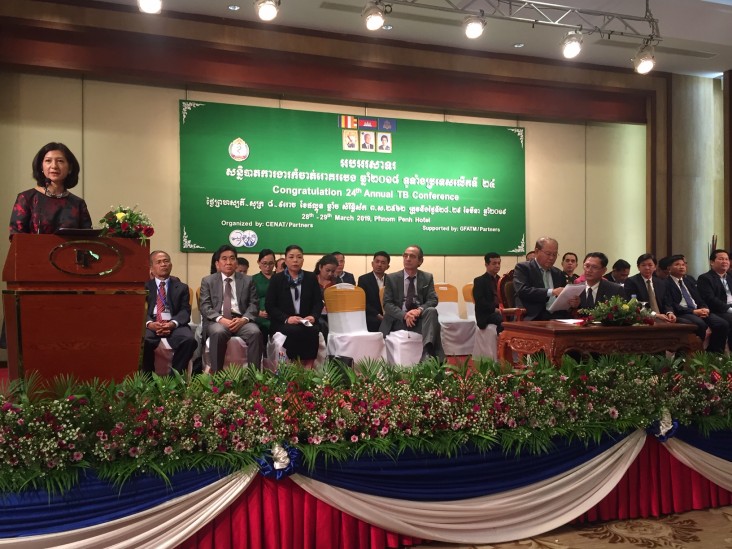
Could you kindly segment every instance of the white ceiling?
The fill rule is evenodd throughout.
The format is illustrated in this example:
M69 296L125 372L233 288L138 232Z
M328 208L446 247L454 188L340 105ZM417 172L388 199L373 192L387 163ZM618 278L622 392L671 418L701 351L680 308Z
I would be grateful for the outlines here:
M515 54L573 62L632 68L631 60L641 41L618 37L609 40L596 34L586 37L582 53L573 61L562 60L558 45L567 29L501 20L489 19L484 35L476 40L466 39L460 26L465 15L396 5L386 21L394 27L390 30L366 31L360 14L367 0L281 0L280 14L271 24L366 37L376 40L387 39L504 54ZM658 20L662 41L656 48L656 70L700 76L715 77L732 68L732 0L650 0L650 7L654 17ZM163 0L163 12L179 12L245 21L259 21L255 14L252 0ZM646 0L573 0L563 5L583 9L592 9L625 15L644 16ZM408 0L415 3L446 7L452 5L460 9L490 13L485 0ZM114 3L135 7L138 0L105 0ZM645 23L638 23L637 30L643 35L649 30ZM227 8L237 3L241 8L235 12ZM524 43L524 48L514 48L515 43Z

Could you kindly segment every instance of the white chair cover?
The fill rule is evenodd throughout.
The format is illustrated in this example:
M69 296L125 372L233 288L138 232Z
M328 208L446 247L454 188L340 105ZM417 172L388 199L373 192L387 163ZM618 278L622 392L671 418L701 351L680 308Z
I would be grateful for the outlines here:
M423 350L423 343L421 334L406 330L399 330L390 333L385 337L386 358L389 363L404 366L412 366L420 362Z
M457 355L469 355L473 353L476 327L475 319L462 319L459 314L457 289L452 285L444 283L434 284L439 300L437 307L439 321L441 328L441 337L443 349L446 355L452 356Z
M497 360L497 338L498 338L495 324L489 324L485 329L481 330L476 327L474 343L474 347L472 353L474 361L483 358L489 358L493 360Z
M467 319L475 321L476 320L475 311L475 306L474 302L466 301L465 306L466 304L466 315Z
M386 358L386 353L383 335L379 332L369 332L366 325L365 306L365 294L361 288L348 284L338 284L326 289L325 294L326 307L328 311L328 322L329 332L326 352L330 355L351 357L355 363L365 358L369 358L377 360Z
M266 357L263 361L263 367L272 371L276 371L280 362L289 362L284 346L287 336L280 332L276 332L274 335L270 336L267 345ZM314 362L314 366L319 366L325 363L327 356L327 352L325 340L323 334L319 332L319 343L317 355Z
M228 342L223 365L223 368L231 364L235 364L241 366L246 366L248 362L248 348L246 342L240 337L236 336L230 338ZM207 338L205 344L203 354L203 363L204 367L210 366L209 345L210 338Z

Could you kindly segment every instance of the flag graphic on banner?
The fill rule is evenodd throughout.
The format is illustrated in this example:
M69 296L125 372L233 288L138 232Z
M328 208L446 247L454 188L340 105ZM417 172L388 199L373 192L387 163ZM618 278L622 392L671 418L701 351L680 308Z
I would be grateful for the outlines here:
M374 129L374 130L378 128L378 120L375 118L364 118L362 117L358 119L358 127L361 129Z
M339 118L340 124L340 128L349 129L354 129L358 127L358 118L354 116L346 115L341 115Z
M392 118L378 118L378 130L385 132L396 132L397 124L397 120Z

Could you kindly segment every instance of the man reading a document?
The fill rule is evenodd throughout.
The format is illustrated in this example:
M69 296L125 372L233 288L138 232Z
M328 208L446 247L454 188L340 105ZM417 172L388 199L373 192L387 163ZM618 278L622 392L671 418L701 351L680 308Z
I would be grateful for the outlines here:
M514 285L516 293L516 305L527 310L524 320L549 320L555 318L569 318L568 310L549 312L550 308L566 284L566 278L560 269L554 267L558 254L558 241L549 237L541 237L536 242L534 259L517 264L514 273ZM579 307L579 297L574 297L568 303L571 308Z

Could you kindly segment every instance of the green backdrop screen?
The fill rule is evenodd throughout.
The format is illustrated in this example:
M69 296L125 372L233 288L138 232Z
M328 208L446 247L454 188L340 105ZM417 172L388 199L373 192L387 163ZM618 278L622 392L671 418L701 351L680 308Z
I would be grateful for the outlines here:
M482 255L490 250L506 255L525 251L525 128L371 117L201 102L180 101L180 190L181 250L185 252L210 252L229 242L242 251L254 252L267 247L281 254L288 244L299 244L306 253L320 254L338 250L347 254L370 254L383 249L390 253L400 253L411 244L419 244L428 255Z

